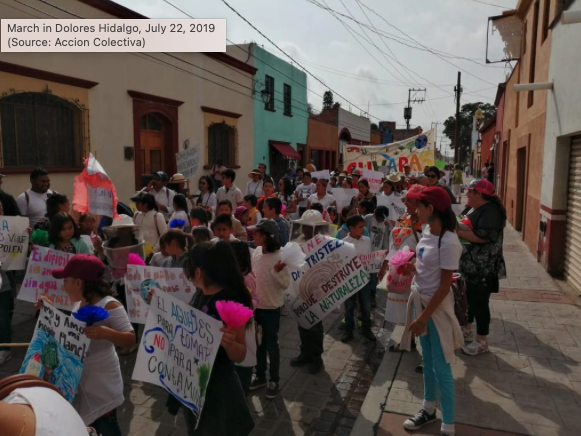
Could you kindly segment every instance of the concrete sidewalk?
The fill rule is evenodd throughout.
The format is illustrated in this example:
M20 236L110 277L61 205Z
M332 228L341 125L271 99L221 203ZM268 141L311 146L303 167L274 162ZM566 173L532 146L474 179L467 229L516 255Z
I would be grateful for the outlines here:
M501 291L491 303L492 314L491 333L489 337L490 353L475 357L467 356L458 351L452 367L456 383L457 423L465 424L457 428L457 435L481 435L508 434L482 430L488 429L517 434L545 436L571 436L581 434L581 309L573 303L575 298L567 295L536 261L520 240L520 235L508 226L505 232L505 256L509 277L501 283ZM423 392L422 376L414 372L414 367L422 361L419 353L386 353L353 429L352 435L401 435L408 434L401 427L404 415L415 414L421 407ZM434 429L415 434L438 434L439 425Z

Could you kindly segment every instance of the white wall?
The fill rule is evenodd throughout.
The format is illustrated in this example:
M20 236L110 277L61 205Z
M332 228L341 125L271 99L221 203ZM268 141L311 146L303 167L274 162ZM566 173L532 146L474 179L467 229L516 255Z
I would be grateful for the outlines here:
M370 142L370 119L356 115L342 108L339 108L338 132L340 133L343 128L347 128L351 134L352 139L363 141Z

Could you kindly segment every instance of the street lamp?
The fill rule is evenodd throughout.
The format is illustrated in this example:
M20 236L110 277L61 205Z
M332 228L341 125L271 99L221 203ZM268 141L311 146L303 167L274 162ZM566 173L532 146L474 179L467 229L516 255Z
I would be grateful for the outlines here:
M272 95L269 90L265 89L264 88L261 92L261 98L264 104L266 105L270 102Z

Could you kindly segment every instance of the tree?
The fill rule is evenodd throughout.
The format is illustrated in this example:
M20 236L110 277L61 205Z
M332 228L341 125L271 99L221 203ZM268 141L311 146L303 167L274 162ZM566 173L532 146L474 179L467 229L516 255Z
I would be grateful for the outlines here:
M307 106L307 110L309 117L315 116L317 115L317 111L314 108L312 104L308 103Z
M378 125L376 123L372 123L370 127L371 127L371 131L378 131L379 129Z
M324 93L323 100L323 105L322 109L325 110L332 109L334 105L333 93L329 90L328 90Z
M495 115L496 109L494 105L487 103L478 102L476 103L466 103L461 107L460 116L460 144L466 149L470 150L471 143L474 113L478 109L482 110L484 117L483 122L489 119ZM455 150L456 146L455 141L456 116L451 116L446 120L444 122L444 133L451 141L450 147Z

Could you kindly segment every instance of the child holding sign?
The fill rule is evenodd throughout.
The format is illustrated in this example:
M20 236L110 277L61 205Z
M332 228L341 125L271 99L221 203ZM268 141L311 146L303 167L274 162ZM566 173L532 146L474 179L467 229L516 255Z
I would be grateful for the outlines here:
M69 253L80 254L91 254L90 250L84 241L80 237L80 231L77 225L71 216L67 213L58 213L52 218L49 233L50 244L49 248Z
M73 305L73 313L83 306L92 305L106 309L109 313L109 317L95 325L85 327L84 333L91 340L79 386L73 405L86 424L94 427L100 436L120 436L121 432L118 423L116 409L124 403L123 388L123 381L115 346L128 347L136 343L135 334L124 308L118 301L111 296L112 290L104 279L105 266L97 257L81 254L77 254L71 258L64 268L52 270L52 276L57 279L64 279L64 289Z

